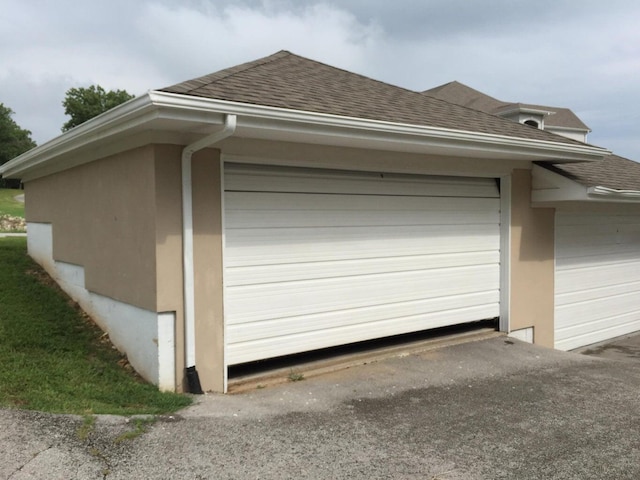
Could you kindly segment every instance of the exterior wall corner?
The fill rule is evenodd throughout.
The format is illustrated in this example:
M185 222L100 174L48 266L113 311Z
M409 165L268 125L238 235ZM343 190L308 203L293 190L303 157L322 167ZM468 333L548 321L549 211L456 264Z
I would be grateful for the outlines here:
M518 169L513 172L512 177L510 277L510 331L533 328L533 343L543 346L553 348L554 344L554 293L555 243L554 232L555 212L554 208L532 208L531 203L531 170Z

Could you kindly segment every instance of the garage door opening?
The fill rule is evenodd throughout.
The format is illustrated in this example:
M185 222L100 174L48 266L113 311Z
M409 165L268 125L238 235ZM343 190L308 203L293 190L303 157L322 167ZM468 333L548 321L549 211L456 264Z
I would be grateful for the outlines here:
M301 372L318 368L334 367L338 369L357 364L365 364L379 357L390 356L403 352L418 351L422 348L426 348L432 343L448 340L453 341L498 330L498 319L495 318L398 335L333 347L235 365L229 367L228 375L230 390L236 384L281 374L287 375L290 371Z

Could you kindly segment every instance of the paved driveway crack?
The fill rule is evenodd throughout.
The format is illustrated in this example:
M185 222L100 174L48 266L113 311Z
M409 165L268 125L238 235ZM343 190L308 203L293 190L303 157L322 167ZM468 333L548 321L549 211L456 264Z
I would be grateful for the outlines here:
M20 472L27 466L34 461L42 454L46 452L52 448L55 447L55 443L54 445L50 445L42 449L34 454L30 460L23 464L19 467L7 477L7 480L11 480L14 476Z

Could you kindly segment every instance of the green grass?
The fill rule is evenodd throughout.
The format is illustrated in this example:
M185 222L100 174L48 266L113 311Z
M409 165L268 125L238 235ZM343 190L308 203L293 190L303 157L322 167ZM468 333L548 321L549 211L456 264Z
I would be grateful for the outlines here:
M149 426L150 426L157 420L154 418L137 418L133 420L133 430L127 431L118 436L115 440L115 443L120 443L128 440L132 440L138 437L147 432Z
M101 331L75 307L69 299L52 285L45 273L26 255L26 240L22 238L0 238L0 406L60 413L91 414L161 414L175 411L190 404L192 399L183 395L159 392L155 386L146 383L117 364L123 358L107 343L101 340Z
M14 189L0 189L0 215L10 215L24 218L24 203L16 201L14 197L21 194L24 194L24 190Z

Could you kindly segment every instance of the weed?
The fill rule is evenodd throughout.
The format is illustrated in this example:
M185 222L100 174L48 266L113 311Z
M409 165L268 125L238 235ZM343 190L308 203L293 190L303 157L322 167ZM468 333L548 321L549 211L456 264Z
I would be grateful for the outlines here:
M81 441L85 441L94 430L96 417L92 415L84 415L82 425L77 429L76 433L78 437Z
M145 433L148 429L149 426L156 422L156 418L150 417L152 418L136 418L132 419L134 428L135 429L125 432L117 437L114 441L116 443L121 443L121 442L134 439Z
M299 372L297 372L292 369L289 374L288 377L289 381L294 382L300 381L304 380L304 374Z

